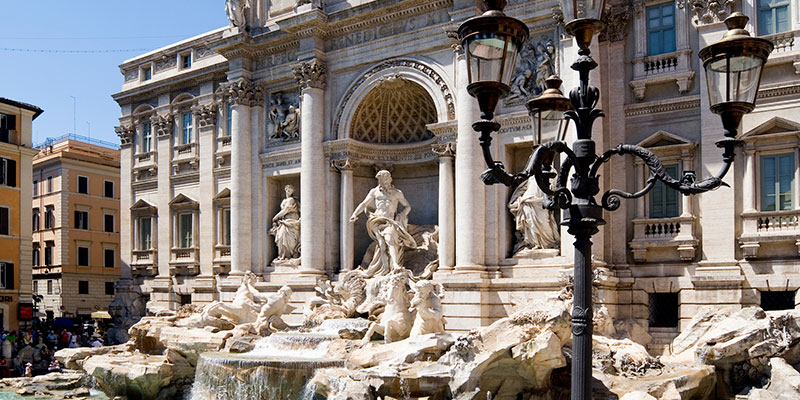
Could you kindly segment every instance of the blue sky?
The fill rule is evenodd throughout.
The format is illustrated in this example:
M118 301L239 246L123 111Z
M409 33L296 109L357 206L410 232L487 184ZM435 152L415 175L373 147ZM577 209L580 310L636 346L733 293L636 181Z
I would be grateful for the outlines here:
M110 0L56 0L22 1L3 1L3 21L0 25L0 96L37 105L45 111L33 122L34 143L72 132L75 124L77 134L118 143L114 128L118 123L120 109L110 96L119 91L123 80L118 67L124 60L177 41L227 25L223 0L140 0L132 1ZM140 49L136 51L97 53L63 53L71 50L98 51ZM73 125L73 100L72 96L76 97L77 117ZM60 52L40 52L31 50L56 50ZM21 49L26 51L16 51L7 49Z

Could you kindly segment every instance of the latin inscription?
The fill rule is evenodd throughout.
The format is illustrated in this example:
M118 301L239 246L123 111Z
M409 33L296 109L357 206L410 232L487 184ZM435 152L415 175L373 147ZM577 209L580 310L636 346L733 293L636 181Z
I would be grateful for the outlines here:
M446 9L432 12L398 21L389 21L367 29L331 39L327 42L326 50L331 51L340 49L408 32L418 29L447 22L451 19Z

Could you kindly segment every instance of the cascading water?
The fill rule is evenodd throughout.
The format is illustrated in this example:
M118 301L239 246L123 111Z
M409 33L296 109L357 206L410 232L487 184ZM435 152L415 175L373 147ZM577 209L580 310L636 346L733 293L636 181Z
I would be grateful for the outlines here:
M331 341L339 338L339 330L348 328L365 329L369 322L364 320L329 320L310 332L285 332L273 334L257 342L252 351L240 354L213 352L200 354L190 400L313 400L313 393L306 389L306 384L313 375L316 369L329 367L344 366L344 360L328 353L328 346Z

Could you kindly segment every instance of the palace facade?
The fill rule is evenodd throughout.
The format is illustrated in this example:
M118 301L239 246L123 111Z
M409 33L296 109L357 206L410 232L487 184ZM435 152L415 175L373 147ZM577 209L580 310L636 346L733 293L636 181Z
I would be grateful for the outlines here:
M564 228L557 248L516 250L520 238L508 206L512 189L485 185L478 179L485 166L472 123L480 118L476 101L466 93L466 62L452 31L477 12L473 0L256 1L230 15L231 25L127 60L119 67L125 82L114 98L120 104L122 279L143 290L152 311L231 298L246 270L263 277L258 287L273 291L285 283L293 287L297 304L312 296L317 278L336 279L339 273L359 266L371 242L362 219L351 225L349 215L374 184L376 170L388 169L411 205L409 224L438 227L436 280L444 284L447 330L464 331L508 315L521 305L563 290L572 265L572 241ZM607 223L593 239L598 302L616 319L633 319L649 329L653 347L668 342L701 306L736 309L751 305L778 308L795 307L800 278L800 159L800 47L794 43L800 34L800 9L789 2L754 0L702 1L608 0L603 31L591 51L599 66L590 79L601 91L600 107L606 112L593 131L600 151L624 143L640 144L663 158L667 171L676 176L694 170L700 178L717 173L722 164L721 151L713 144L722 137L722 122L708 108L708 91L697 51L721 38L726 29L721 21L733 11L742 11L751 18L747 29L777 44L764 71L756 110L744 118L739 136L744 142L725 181L730 187L688 198L659 185L644 198L623 202L619 210L604 214ZM577 56L573 40L565 34L557 2L510 0L505 12L527 23L532 33L517 61L512 96L501 102L496 119L503 125L493 144L495 157L511 171L521 171L532 151L534 136L524 102L542 91L544 79L555 72L564 80L563 92L577 85L577 74L568 67ZM288 184L295 186L300 208L300 255L298 263L274 262L278 254L269 231ZM631 158L617 158L603 166L600 190L617 188L632 192L645 185L647 167ZM560 121L544 120L543 140L559 137ZM564 139L575 137L570 126Z

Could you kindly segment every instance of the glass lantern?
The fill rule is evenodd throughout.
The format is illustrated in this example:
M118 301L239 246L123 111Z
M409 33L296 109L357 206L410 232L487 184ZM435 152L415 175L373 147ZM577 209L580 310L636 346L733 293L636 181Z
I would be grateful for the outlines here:
M756 37L751 37L748 31L744 29L749 18L740 12L735 12L724 21L729 30L724 35L723 39L704 48L699 52L699 56L703 62L705 71L711 111L721 115L728 137L737 130L742 116L754 109L763 66L774 47L773 43L767 39Z

